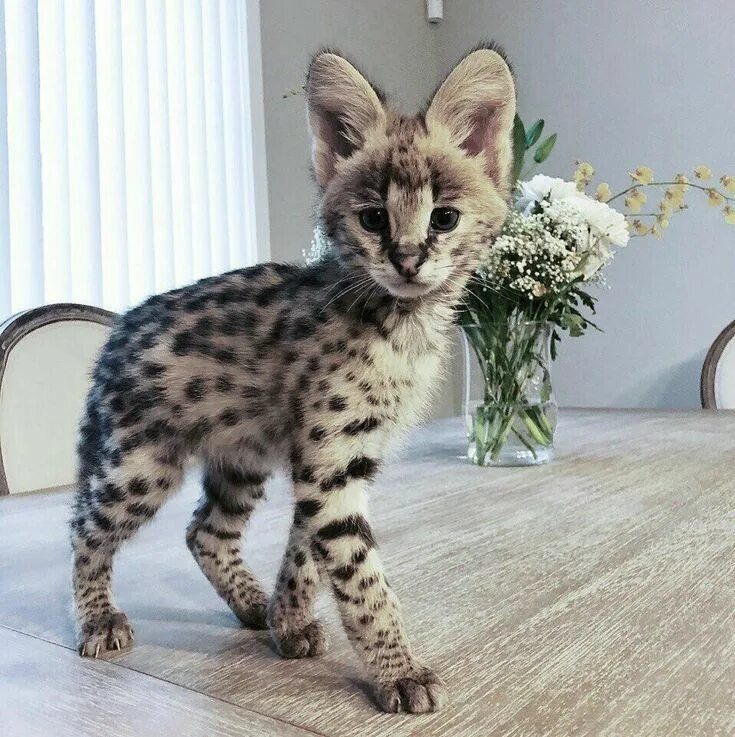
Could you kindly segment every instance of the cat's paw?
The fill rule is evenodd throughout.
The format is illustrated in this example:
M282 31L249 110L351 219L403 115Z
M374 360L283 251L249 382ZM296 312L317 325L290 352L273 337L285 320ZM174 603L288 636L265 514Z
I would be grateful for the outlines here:
M132 647L134 636L133 628L124 612L108 612L85 622L81 628L78 650L81 656L97 658L107 653L120 651Z
M410 713L424 713L437 711L445 705L448 699L447 689L442 680L431 670L427 668L423 668L410 675L385 682L379 682L376 686L376 700L382 710L391 713L402 711Z
M314 620L298 631L288 631L284 633L271 628L271 635L280 654L286 658L295 658L312 657L322 655L327 651L328 641L321 622Z
M262 630L267 629L268 625L266 621L266 616L267 602L252 604L250 607L238 607L234 612L242 624L249 629Z

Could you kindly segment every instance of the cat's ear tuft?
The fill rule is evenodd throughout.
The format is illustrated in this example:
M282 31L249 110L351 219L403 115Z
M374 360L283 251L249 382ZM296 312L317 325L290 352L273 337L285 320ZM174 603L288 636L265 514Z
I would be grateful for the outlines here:
M319 185L325 187L334 174L337 161L350 156L363 145L371 130L385 124L386 116L380 94L360 72L349 61L334 53L326 51L318 53L313 59L307 73L306 89L308 121L312 137L312 158L314 174Z
M466 55L449 74L433 96L426 113L426 120L429 130L438 125L447 129L453 142L472 156L481 156L484 170L504 198L509 196L512 184L510 178L512 167L512 132L516 106L516 92L512 73L503 56L492 48L479 48Z

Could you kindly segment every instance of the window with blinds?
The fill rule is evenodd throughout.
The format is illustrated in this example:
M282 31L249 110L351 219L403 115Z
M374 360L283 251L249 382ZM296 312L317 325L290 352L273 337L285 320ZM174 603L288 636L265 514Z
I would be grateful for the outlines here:
M257 262L267 256L266 220L261 142L262 96L259 61L249 44L258 44L257 4L248 0L0 0L0 319L29 307L60 301L83 302L119 311L147 296L216 273Z

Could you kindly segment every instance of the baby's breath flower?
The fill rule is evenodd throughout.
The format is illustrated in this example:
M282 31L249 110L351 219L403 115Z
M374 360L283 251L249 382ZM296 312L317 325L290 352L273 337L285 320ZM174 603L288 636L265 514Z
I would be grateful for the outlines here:
M649 167L645 166L641 166L629 173L633 180L643 185L650 184L653 180L653 170Z
M320 262L326 258L332 251L332 247L328 239L321 229L317 226L313 231L310 247L308 251L304 250L302 253L305 263L310 266Z
M708 167L704 165L696 166L694 170L695 177L702 180L706 180L712 178L712 170Z

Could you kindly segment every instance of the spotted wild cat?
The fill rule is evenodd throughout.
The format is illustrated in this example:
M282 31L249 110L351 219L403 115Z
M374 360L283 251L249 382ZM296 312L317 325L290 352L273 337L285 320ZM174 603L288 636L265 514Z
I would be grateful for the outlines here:
M193 456L203 464L203 494L186 533L187 545L211 584L246 626L269 629L282 656L296 658L321 654L327 646L324 631L312 610L319 581L326 582L335 596L345 630L372 678L378 703L386 711L426 712L440 708L447 696L442 680L412 654L395 594L387 582L367 514L367 490L393 437L416 422L426 407L452 333L453 309L482 249L487 248L505 220L510 183L511 132L515 109L514 79L501 53L483 46L468 54L443 81L423 113L408 118L389 109L382 94L347 60L329 51L316 54L308 71L306 88L314 173L321 194L317 217L335 252L316 265L264 264L213 277L147 300L118 320L96 366L79 442L80 478L72 519L73 585L81 654L91 656L132 645L133 629L125 614L116 607L110 587L114 553L179 487L185 462ZM293 479L296 512L274 593L269 598L241 557L240 538L271 472L286 465Z

